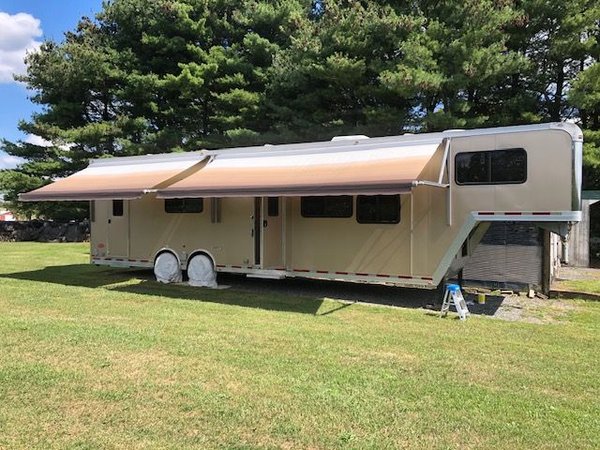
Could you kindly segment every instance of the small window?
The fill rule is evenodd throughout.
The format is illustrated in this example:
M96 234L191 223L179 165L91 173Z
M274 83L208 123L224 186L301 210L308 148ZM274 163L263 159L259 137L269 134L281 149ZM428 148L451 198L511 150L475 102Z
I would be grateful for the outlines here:
M357 222L364 224L373 224L377 223L384 224L396 224L400 222L400 195L372 195L374 196L359 195L357 198Z
M203 198L176 198L174 199L165 199L164 209L166 213L201 213L203 210Z
M95 222L96 218L96 204L94 200L93 200L89 202L89 206L90 222Z
M267 213L269 217L275 217L279 216L279 198L277 197L269 197L267 201Z
M313 196L309 197L301 197L301 216L308 218L348 218L353 216L353 201L352 196Z
M122 200L113 200L112 205L112 216L123 216L124 206L124 201Z
M455 175L456 183L460 185L512 184L524 183L527 178L527 155L525 150L521 148L510 149L490 151L472 152L466 152L457 154L455 158Z

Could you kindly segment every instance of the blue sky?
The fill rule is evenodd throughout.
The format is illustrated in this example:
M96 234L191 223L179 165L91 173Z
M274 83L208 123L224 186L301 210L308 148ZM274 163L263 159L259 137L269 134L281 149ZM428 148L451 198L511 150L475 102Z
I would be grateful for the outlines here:
M30 94L24 86L11 80L10 71L23 70L19 62L25 50L34 48L44 40L62 41L65 31L73 30L81 16L94 16L101 8L102 0L0 0L0 137L13 141L19 139L33 139L22 134L17 128L19 120L29 118L38 108L27 99ZM0 168L14 166L15 161L0 151Z

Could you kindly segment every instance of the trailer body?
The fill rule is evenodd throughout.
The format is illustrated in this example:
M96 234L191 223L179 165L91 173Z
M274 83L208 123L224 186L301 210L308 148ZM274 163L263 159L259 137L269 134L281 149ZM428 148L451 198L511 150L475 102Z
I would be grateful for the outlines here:
M567 234L570 224L581 220L581 192L582 132L575 125L563 123L546 124L376 138L352 137L323 142L119 158L92 161L88 169L51 185L21 196L23 200L91 200L90 262L94 264L122 267L154 267L158 255L172 253L183 272L194 257L208 258L215 272L230 272L270 278L298 277L433 288L461 268L492 221L531 221L560 234Z

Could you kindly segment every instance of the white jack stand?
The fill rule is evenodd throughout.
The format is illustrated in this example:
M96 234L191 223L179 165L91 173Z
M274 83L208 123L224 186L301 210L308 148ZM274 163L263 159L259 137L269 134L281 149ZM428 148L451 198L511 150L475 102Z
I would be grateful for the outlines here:
M459 316L460 320L465 320L470 314L459 285L455 284L448 284L447 283L442 306L440 313L440 317L445 317L449 310L451 305L454 306Z

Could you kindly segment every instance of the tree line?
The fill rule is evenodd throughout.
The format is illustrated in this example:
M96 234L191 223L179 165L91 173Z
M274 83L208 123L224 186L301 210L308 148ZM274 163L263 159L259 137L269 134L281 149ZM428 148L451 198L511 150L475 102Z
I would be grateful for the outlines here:
M20 130L51 142L50 147L3 140L0 149L26 160L17 169L0 172L0 189L14 209L23 214L50 217L73 217L86 214L85 205L19 204L15 195L82 169L90 158L182 151L231 146L321 140L344 134L388 135L415 132L573 120L585 129L585 186L600 188L600 0L415 0L410 2L340 0L336 1L280 0L114 0L105 2L95 18L82 18L61 42L45 41L38 52L27 56L27 74L17 78L32 90L31 101L42 106L42 111L19 123Z

